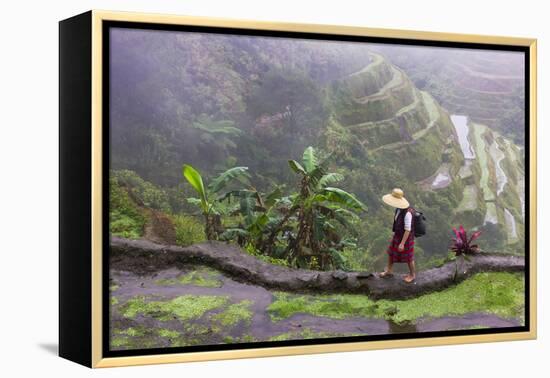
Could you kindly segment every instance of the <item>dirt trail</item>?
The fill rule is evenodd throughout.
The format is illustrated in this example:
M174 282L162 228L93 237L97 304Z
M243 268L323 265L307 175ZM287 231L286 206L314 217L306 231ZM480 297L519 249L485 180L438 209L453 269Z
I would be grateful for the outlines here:
M450 262L439 267L419 272L415 283L411 285L398 278L381 278L376 274L368 272L321 271L288 268L267 263L248 254L235 245L218 242L203 243L184 248L176 246L157 244L144 240L134 240L112 237L110 253L111 267L115 269L128 270L138 273L156 272L168 268L192 264L204 264L225 273L238 281L249 283L269 289L297 292L330 293L346 293L365 294L374 299L404 299L416 297L431 292L441 290L455 285L476 273L492 271L520 272L524 270L525 260L521 257L499 253L484 253L473 256L465 263L464 271L457 275L454 263Z

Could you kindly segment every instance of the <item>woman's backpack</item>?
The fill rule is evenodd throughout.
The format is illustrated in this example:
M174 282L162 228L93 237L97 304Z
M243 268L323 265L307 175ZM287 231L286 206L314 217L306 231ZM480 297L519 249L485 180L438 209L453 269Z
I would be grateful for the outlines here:
M413 221L414 236L416 237L420 237L425 235L426 233L426 218L423 213L413 208L412 209Z

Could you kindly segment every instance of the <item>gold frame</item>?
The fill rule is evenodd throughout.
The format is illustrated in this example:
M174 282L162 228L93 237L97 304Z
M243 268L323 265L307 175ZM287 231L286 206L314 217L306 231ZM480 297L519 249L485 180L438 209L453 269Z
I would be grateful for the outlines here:
M92 367L107 367L230 359L352 351L379 349L504 341L536 339L537 335L536 272L537 171L536 100L536 63L537 39L524 38L431 32L319 24L305 24L188 16L102 11L94 10L92 16L92 215ZM530 107L529 111L530 127L530 220L530 322L531 328L529 332L522 332L439 337L383 341L351 342L332 344L200 352L178 353L124 357L102 357L102 214L102 21L121 21L178 25L195 25L279 31L291 31L407 39L508 45L528 47L530 52Z

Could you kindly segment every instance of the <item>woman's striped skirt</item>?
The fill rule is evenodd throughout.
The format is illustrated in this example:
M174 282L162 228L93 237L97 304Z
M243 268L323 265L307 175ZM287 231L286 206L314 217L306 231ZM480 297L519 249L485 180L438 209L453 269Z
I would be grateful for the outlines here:
M395 233L388 247L387 252L391 259L391 263L400 262L411 262L414 258L414 237L409 237L407 241L406 241L404 245L404 249L401 253L398 249L399 245L401 242L402 237L400 237Z

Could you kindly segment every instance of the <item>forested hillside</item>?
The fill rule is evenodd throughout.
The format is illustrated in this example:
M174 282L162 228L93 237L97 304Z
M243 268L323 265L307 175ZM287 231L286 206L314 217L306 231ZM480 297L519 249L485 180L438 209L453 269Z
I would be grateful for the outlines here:
M115 235L140 237L156 228L170 240L183 246L206 239L200 211L190 198L197 195L182 177L182 165L187 164L199 170L205 182L210 182L222 172L235 167L246 167L246 184L230 183L229 189L251 189L264 199L275 194L281 199L268 215L273 223L284 217L284 199L299 191L301 176L289 167L288 160L301 161L308 147L313 147L318 161L323 161L325 171L333 174L331 184L354 196L362 205L349 215L347 227L327 222L323 228L333 227L341 239L331 244L338 251L339 267L346 269L379 269L386 258L384 252L391 234L392 211L379 200L394 187L402 187L412 204L427 215L429 231L416 245L417 263L425 267L438 265L447 259L452 227L480 228L483 232L480 243L483 250L523 253L523 150L520 135L503 120L490 121L494 101L504 106L515 97L507 95L518 90L515 72L501 72L501 77L489 78L482 88L468 88L482 93L491 90L491 100L476 103L485 113L476 112L464 102L449 100L458 96L457 89L435 84L464 75L452 70L460 68L474 75L473 68L445 64L424 82L421 70L392 64L405 61L398 55L362 44L299 40L289 43L287 39L224 36L195 33L172 33L119 30L112 34L111 92L112 212L111 230ZM246 222L240 205L229 197L222 205L224 214L217 225L220 234ZM468 116L467 140L475 156L467 155L449 111ZM258 243L245 243L250 253L263 255ZM477 79L462 79L462 87L478 85ZM252 208L250 217L261 218L260 210ZM281 258L277 251L271 251L268 258ZM523 116L512 108L510 118ZM284 245L284 233L282 229L278 241ZM232 241L238 242L238 235L233 233Z

